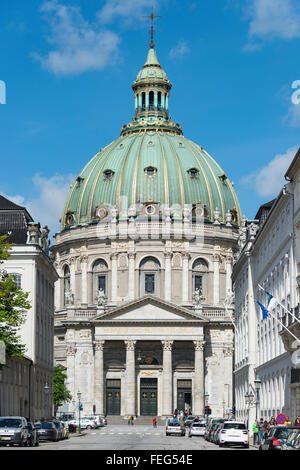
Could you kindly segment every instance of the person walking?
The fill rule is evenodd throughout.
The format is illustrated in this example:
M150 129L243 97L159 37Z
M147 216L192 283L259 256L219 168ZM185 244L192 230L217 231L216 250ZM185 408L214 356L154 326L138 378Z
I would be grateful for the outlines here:
M263 419L261 418L257 425L258 429L258 444L259 446L262 442L262 440L264 436L265 427L264 424Z
M253 437L253 444L256 445L258 441L258 435L259 431L258 426L258 420L254 420L256 421L254 422L252 427Z
M274 416L272 416L269 423L270 426L276 426L277 424Z
M153 427L156 428L157 424L156 417L153 417Z
M134 417L132 414L131 419L131 425L134 425Z
M128 415L128 425L132 424L131 423L131 417L132 416Z

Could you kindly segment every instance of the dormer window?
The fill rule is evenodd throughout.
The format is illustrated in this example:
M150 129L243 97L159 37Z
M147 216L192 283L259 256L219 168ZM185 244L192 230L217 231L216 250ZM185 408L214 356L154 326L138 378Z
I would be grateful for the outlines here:
M115 172L114 171L110 169L107 169L103 171L104 179L106 181L107 181L111 180Z
M145 174L150 177L151 177L155 176L157 172L157 168L156 168L151 165L147 167L144 170Z
M193 167L194 168L191 168L188 170L187 171L190 177L193 178L197 178L199 173L199 170L197 168Z

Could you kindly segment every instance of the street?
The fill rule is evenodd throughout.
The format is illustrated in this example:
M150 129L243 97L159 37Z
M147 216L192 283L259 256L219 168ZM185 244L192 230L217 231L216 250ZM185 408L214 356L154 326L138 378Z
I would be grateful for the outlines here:
M32 450L110 450L130 451L153 450L157 451L164 450L168 451L203 450L217 451L220 450L255 450L251 446L247 449L238 446L234 447L226 447L221 449L216 445L205 440L202 436L189 438L187 436L165 436L165 426L158 426L156 429L149 425L136 425L132 426L122 425L109 425L109 426L83 432L83 435L73 435L67 440L59 441L55 443L41 441L39 447L30 448ZM19 449L25 451L29 448L22 448L14 447L15 450ZM10 447L4 447L3 450L10 450Z

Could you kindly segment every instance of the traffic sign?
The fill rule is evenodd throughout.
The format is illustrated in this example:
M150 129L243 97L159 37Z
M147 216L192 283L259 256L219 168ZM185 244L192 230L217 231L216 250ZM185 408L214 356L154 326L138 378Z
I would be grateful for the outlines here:
M276 422L279 424L283 424L287 421L287 417L283 414L279 414L276 418Z

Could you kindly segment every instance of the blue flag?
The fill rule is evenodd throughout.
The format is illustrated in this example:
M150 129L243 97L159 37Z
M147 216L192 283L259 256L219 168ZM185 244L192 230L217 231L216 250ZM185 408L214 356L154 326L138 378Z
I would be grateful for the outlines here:
M263 320L267 318L268 316L268 310L256 299L254 300L257 302L260 307L262 311Z

